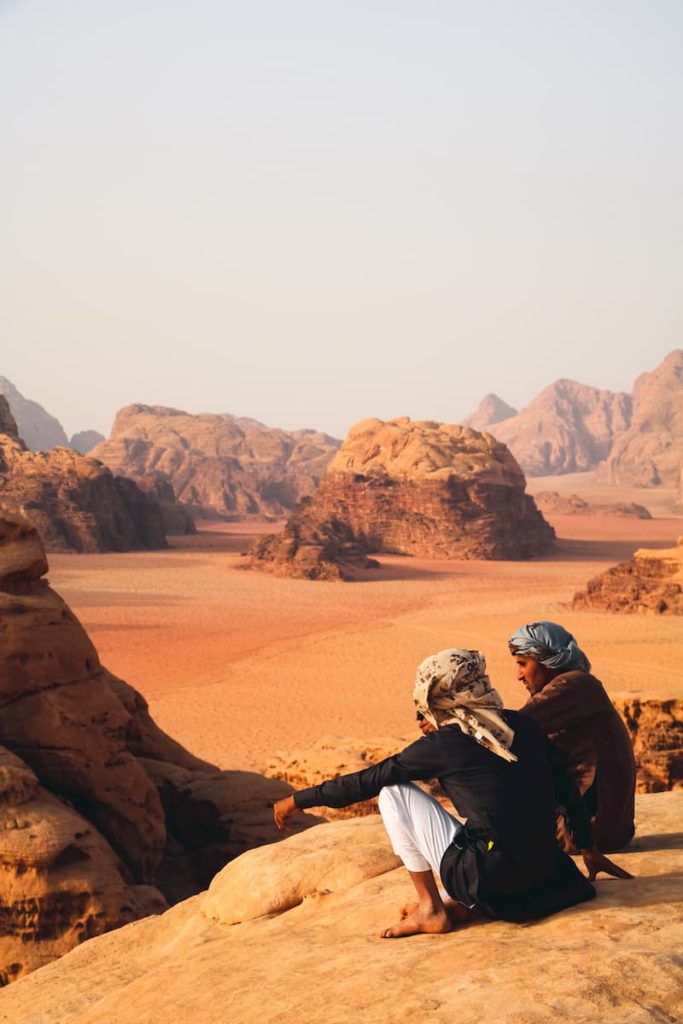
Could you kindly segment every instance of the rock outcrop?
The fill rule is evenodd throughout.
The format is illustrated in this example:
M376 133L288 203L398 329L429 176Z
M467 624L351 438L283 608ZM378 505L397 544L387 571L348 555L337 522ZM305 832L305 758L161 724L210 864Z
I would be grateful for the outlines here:
M98 444L104 441L106 437L96 430L85 430L76 433L72 436L69 443L71 448L83 455L87 454Z
M638 377L633 390L633 412L630 426L617 439L603 466L598 471L597 478L609 483L620 484L626 483L644 487L660 486L678 487L683 461L683 349L672 351L655 370Z
M678 547L670 549L638 549L630 561L617 564L589 581L585 590L575 594L572 605L576 609L601 609L612 612L651 612L659 614L683 614L683 538L679 538Z
M631 397L627 394L601 390L562 378L545 389L528 405L513 417L491 425L490 432L508 446L524 471L530 476L571 473L595 468L609 453L616 436L628 428L631 417Z
M235 519L252 516L280 517L302 497L312 494L340 442L326 435L311 430L287 431L270 428L251 419L211 414L193 415L174 409L159 406L131 405L118 412L109 439L90 452L115 472L136 479L161 472L172 485L177 497L196 516Z
M462 425L480 431L488 430L491 426L516 415L518 411L495 394L491 393L484 397L475 412L462 419Z
M0 395L0 434L4 434L16 439L18 436L18 428L15 420L11 412L8 401L4 396Z
M69 441L60 422L43 408L39 403L25 398L8 378L0 377L0 392L7 400L18 429L18 434L31 451L44 451L56 446L69 447Z
M679 843L683 792L639 795L636 804L638 831L629 849L613 858L635 876L630 882L597 878L597 899L528 926L477 920L444 936L423 936L395 942L378 939L380 931L397 920L398 907L415 899L407 872L396 864L379 820L374 817L325 824L228 865L213 883L209 894L91 941L4 991L0 1005L2 1024L176 1024L180 1021L298 1024L345 1024L350 1020L380 1024L451 1024L453 1019L511 1024L543 1024L564 1015L577 1024L662 1024L679 1020L683 1014L679 950L683 907L683 859Z
M432 558L528 558L550 548L555 535L525 492L525 478L507 448L490 436L462 426L412 421L406 417L385 422L374 418L356 425L331 463L313 498L288 520L285 544L279 545L277 537L263 541L252 551L252 566L284 574L310 576L304 542L317 530L318 537L312 545L318 560L321 537L342 535L360 553L390 552ZM297 572L298 560L306 566L306 572Z
M0 980L12 980L73 947L83 939L157 910L206 886L217 869L247 848L279 838L272 822L271 802L290 790L287 785L245 772L223 772L190 754L155 725L140 694L106 670L78 620L43 578L48 566L38 535L27 521L4 512L0 516L0 767L0 824L2 831L0 890Z
M651 514L648 509L639 504L626 502L603 504L589 502L575 493L564 497L555 491L539 491L534 496L536 505L543 514L590 516L596 515L623 518L652 519Z
M627 698L615 698L613 702L626 723L633 745L637 769L637 791L643 793L683 788L683 701L679 699L645 699L631 697Z
M130 480L114 477L108 469L92 459L64 447L42 452L27 452L22 440L0 433L0 488L4 507L25 516L39 531L49 550L86 552L140 550L167 547L161 511L154 495L147 495Z

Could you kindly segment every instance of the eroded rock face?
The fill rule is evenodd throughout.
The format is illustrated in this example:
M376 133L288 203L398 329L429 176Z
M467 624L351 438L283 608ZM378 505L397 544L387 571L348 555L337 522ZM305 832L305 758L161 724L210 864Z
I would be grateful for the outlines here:
M7 400L18 429L18 434L31 451L45 451L56 446L68 447L69 441L59 421L45 410L39 403L25 398L8 378L0 377L0 392Z
M324 434L309 430L289 432L270 428L251 419L211 414L193 415L174 409L159 406L131 405L118 412L109 440L97 446L91 453L116 472L135 479L160 472L170 481L179 500L198 516L236 519L251 516L279 517L302 497L312 494L339 442Z
M530 476L571 473L595 468L609 454L616 436L628 428L631 418L631 397L627 394L601 390L565 379L555 382L541 392L532 402L513 417L489 426L490 432L508 446L524 471Z
M527 558L550 548L555 535L526 493L524 476L508 449L492 437L461 426L422 422L403 418L390 421L366 420L352 428L345 443L334 458L314 497L289 519L287 543L278 549L277 539L267 540L254 549L253 566L262 569L263 553L272 544L272 561L281 560L281 571L288 575L309 575L296 569L301 547L294 549L289 538L308 537L317 529L321 534L350 530L348 537L361 553L390 552L433 558Z
M633 392L633 414L629 428L617 439L604 465L598 471L597 478L615 484L628 483L644 487L664 485L674 487L678 486L683 459L683 350L679 349L670 353L655 371L642 374L636 381Z
M36 452L27 451L22 440L0 433L0 488L4 507L25 516L39 531L48 550L87 552L138 550L167 547L161 511L153 495L147 495L131 481L113 475L108 469L92 459L65 448Z
M484 397L475 412L462 419L462 425L481 431L487 430L493 425L516 415L518 410L511 406L495 394L491 393Z
M18 438L18 430L16 422L11 412L7 399L2 395L0 395L0 434L5 434L14 438Z
M617 698L613 702L626 723L633 745L637 769L637 792L655 792L683 788L683 701L676 699L667 700L631 698Z
M0 979L11 980L63 953L83 939L155 911L206 886L215 871L244 849L280 838L272 822L272 802L291 790L287 785L242 772L226 773L190 754L155 725L140 694L106 671L81 624L43 578L48 566L34 527L21 518L0 512L0 826L2 830L0 886Z
M70 446L76 451L83 455L87 454L98 444L104 441L106 437L96 430L85 430L76 433L71 437Z
M565 497L554 491L541 491L534 495L537 506L543 514L573 515L586 516L598 515L620 518L652 519L651 514L648 509L639 504L626 502L607 504L590 503L575 493Z
M638 549L631 560L614 566L590 580L585 590L576 594L573 600L573 608L593 608L616 612L651 612L659 614L683 614L683 538L679 538L677 548L660 550L648 549Z

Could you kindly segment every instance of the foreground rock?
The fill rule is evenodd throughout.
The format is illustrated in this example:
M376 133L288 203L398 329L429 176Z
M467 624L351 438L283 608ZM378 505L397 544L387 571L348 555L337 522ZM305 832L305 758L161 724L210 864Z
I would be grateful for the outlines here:
M679 699L658 700L631 698L615 698L613 702L627 725L633 746L636 760L638 792L655 792L683 788L683 701Z
M126 407L117 414L109 439L96 447L91 453L115 472L136 479L159 473L171 483L178 499L196 516L236 519L251 516L280 517L302 497L312 494L340 442L326 435L308 429L290 432L267 427L252 419L210 414L193 415L171 408L136 404Z
M35 530L26 521L3 512L0 516L0 755L0 817L3 871L0 877L0 981L11 981L91 936L153 912L206 886L215 872L232 857L257 844L280 838L272 823L271 803L290 790L286 785L244 772L224 773L188 753L155 725L140 694L105 670L81 624L43 578L47 570L45 554Z
M0 433L0 485L3 507L26 517L39 531L48 550L86 552L139 550L167 547L161 510L153 495L147 495L131 481L115 476L97 461L66 448L54 448L49 451L29 452L19 438Z
M641 504L623 502L603 504L592 503L576 494L564 496L555 491L540 491L535 494L534 498L538 508L545 515L551 515L604 516L623 518L652 519L651 512Z
M597 478L613 484L631 484L644 487L659 486L678 487L683 461L683 350L679 349L670 353L655 371L642 374L636 381L633 392L633 414L629 429L618 436L606 461L597 474Z
M6 398L18 428L18 434L31 451L45 451L56 446L69 447L68 438L60 422L38 403L24 397L10 380L0 376L0 394Z
M492 437L461 426L412 421L406 417L386 422L374 418L355 425L329 467L313 498L297 510L288 522L284 545L276 537L265 539L253 551L252 565L285 575L310 576L308 551L312 546L315 559L335 572L335 552L321 552L321 538L340 537L347 546L354 546L354 558L366 553L391 552L430 558L527 558L549 549L555 536L525 491L525 478L508 450ZM316 578L328 578L319 571Z
M575 609L587 608L629 613L638 612L651 612L659 614L683 614L683 538L679 538L677 547L670 549L638 549L630 561L617 564L589 581L585 590L575 595L572 604Z
M637 797L638 834L628 851L615 858L636 876L630 883L598 879L598 899L529 926L476 921L445 936L420 936L399 941L379 940L379 931L396 920L398 907L412 898L411 885L404 868L397 868L380 824L374 817L322 825L306 834L233 862L215 881L208 894L89 942L8 989L0 997L0 1021L15 1024L171 1024L194 1019L206 1024L262 1024L263 1020L287 1024L346 1024L351 1020L393 1024L452 1024L452 1020L539 1024L566 1015L576 1024L676 1021L683 1015L683 998L678 951L683 913L683 859L679 839L683 792ZM228 924L238 916L244 923Z
M615 437L628 428L631 416L631 396L602 390L564 379L555 382L541 392L532 402L513 417L490 425L488 430L508 446L526 474L532 476L572 473L594 468L610 453Z

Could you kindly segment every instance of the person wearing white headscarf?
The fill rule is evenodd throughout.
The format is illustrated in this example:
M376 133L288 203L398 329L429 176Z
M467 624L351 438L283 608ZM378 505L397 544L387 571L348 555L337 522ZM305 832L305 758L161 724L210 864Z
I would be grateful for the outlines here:
M344 807L376 796L394 851L401 857L414 885L418 899L382 937L391 938L423 932L447 932L475 911L485 916L516 921L532 920L595 896L591 881L599 870L626 876L623 872L592 848L590 829L579 796L567 777L548 761L546 739L530 719L503 708L499 695L491 686L482 652L451 648L429 657L418 667L413 696L423 736L400 753L367 768L297 792L273 805L276 826L286 829L289 817L297 811L319 806ZM555 808L558 797L568 809L581 844L590 880L585 878L555 842ZM414 782L435 778L467 823L458 820ZM454 902L445 905L443 894Z

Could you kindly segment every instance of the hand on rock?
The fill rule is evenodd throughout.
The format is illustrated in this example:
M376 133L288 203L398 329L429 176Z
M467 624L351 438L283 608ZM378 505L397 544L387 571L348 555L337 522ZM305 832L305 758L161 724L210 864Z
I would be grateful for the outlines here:
M584 862L588 872L588 877L591 882L595 880L598 873L603 872L616 878L625 879L632 879L634 876L610 860L594 847L581 851Z
M289 831L288 819L298 811L292 794L276 802L273 807L274 813L274 819L276 827L281 830Z

